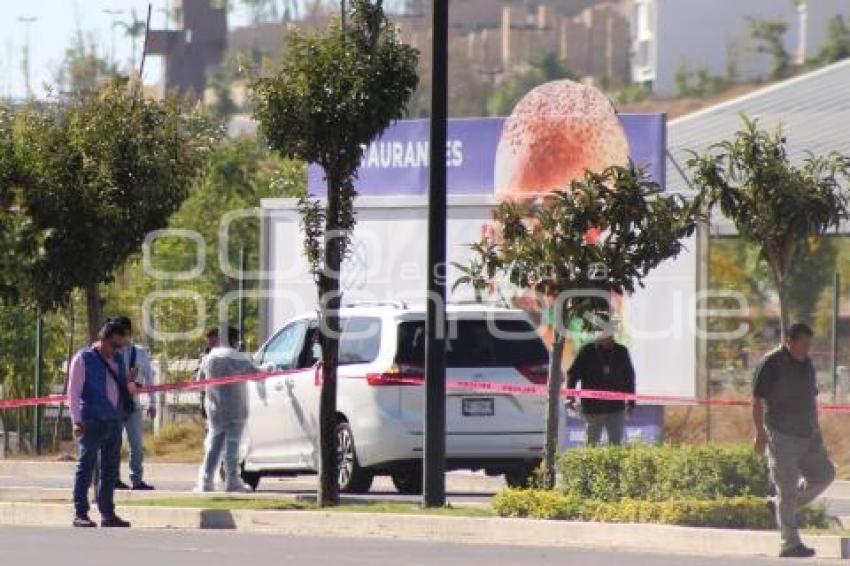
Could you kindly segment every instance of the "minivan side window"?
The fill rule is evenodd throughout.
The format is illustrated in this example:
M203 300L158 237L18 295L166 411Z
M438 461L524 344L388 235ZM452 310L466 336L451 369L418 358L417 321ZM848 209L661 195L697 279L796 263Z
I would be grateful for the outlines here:
M448 337L446 348L447 365L454 368L487 367L517 367L546 364L549 358L548 350L529 321L522 319L485 320L467 319L449 321L457 329L456 335ZM399 326L396 363L422 366L425 362L425 322L421 320L402 321Z
M260 362L264 365L271 363L277 370L294 369L298 366L299 356L303 347L306 331L308 327L308 321L297 321L283 328L267 345L263 353L262 362Z
M370 317L352 317L341 320L341 326L342 330L339 348L339 364L345 364L370 363L377 358L380 348L382 324L380 318Z

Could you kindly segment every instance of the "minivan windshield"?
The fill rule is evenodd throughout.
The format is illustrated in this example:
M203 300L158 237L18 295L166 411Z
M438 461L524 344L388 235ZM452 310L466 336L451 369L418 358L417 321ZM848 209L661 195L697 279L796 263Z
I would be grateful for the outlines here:
M488 320L462 319L449 321L449 340L447 340L447 367L461 368L480 367L523 367L548 363L548 350L531 324L524 319L492 319ZM425 362L425 321L402 321L399 327L396 363L422 366Z

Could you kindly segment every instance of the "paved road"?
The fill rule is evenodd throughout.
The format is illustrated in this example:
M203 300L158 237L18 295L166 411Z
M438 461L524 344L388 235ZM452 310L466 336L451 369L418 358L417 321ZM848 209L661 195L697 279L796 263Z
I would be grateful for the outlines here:
M320 566L325 564L337 566L420 565L454 565L485 564L489 566L517 565L616 566L734 566L784 563L777 560L642 554L570 549L511 547L488 547L475 545L396 541L376 539L362 540L357 539L289 537L218 532L148 531L138 530L120 531L29 528L3 528L0 532L0 566L18 566L25 564L60 564L64 566L172 566L262 566L279 564Z

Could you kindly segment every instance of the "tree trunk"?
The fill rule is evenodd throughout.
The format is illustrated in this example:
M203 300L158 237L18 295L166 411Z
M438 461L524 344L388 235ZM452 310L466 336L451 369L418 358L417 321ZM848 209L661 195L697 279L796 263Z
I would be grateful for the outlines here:
M340 325L339 314L340 302L339 275L341 264L341 253L339 236L340 186L334 182L335 176L328 174L328 198L324 247L325 261L325 268L320 277L320 311L322 339L322 380L320 398L320 459L318 505L322 507L338 505L339 500L339 485L336 428L337 424L337 369Z
M547 411L544 462L544 480L546 489L554 489L556 480L556 459L558 444L559 418L561 401L562 370L561 366L565 342L565 336L556 328L554 332L553 343L549 366Z
M86 284L85 289L87 308L87 319L89 339L92 342L96 340L98 332L103 323L103 304L101 296L99 283L97 281Z
M780 314L780 321L781 343L786 342L788 329L790 325L790 314L788 309L787 292L787 287L785 278L774 269L773 272L773 277L778 297Z

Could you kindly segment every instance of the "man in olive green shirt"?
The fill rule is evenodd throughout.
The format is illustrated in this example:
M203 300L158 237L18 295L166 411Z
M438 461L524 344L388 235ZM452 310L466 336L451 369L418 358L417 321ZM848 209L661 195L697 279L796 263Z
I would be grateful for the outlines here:
M799 535L796 517L797 512L824 492L835 478L835 470L825 449L818 421L817 404L818 391L814 366L809 356L813 335L811 328L801 322L790 326L786 343L765 356L756 371L753 388L753 417L756 430L755 451L761 454L767 449L771 478L777 490L775 506L782 539L781 557L797 557L804 558L814 556L814 550L803 545Z

